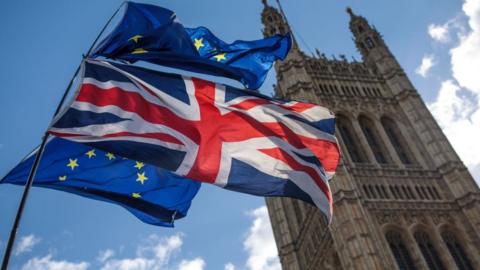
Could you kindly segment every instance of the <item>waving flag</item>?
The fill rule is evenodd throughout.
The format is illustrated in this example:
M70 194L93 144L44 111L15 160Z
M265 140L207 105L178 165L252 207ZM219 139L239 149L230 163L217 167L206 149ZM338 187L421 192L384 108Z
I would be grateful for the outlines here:
M339 158L339 151L334 132L334 118L329 110L313 104L275 100L251 91L242 90L199 79L157 72L136 67L91 60L87 60L81 87L76 98L68 110L56 120L50 130L51 134L100 148L113 153L161 167L188 178L217 185L229 189L262 196L286 196L300 199L315 204L329 217L331 216L332 198L327 180L334 174Z
M285 58L291 46L290 35L282 36L278 35L264 39L249 41L236 41L230 44L226 43L215 36L205 27L200 27L192 29L186 28L176 21L174 13L167 9L152 5L128 2L126 12L122 20L110 35L106 37L94 52L93 57L103 56L108 58L124 60L133 63L140 60L190 71L231 78L239 81L244 84L247 88L256 89L260 87L275 60Z
M53 138L47 145L41 160L33 185L48 188L60 190L99 200L115 203L124 207L144 222L156 225L172 227L174 220L186 216L192 200L200 188L200 183L185 179L169 172L141 162L123 158L112 153L106 152L81 144L58 138ZM14 184L25 185L34 158L33 154L18 165L6 176L0 182Z

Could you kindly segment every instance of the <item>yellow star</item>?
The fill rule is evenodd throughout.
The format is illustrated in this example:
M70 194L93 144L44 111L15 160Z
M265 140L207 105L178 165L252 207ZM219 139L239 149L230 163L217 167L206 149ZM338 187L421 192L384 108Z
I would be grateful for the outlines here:
M137 177L136 181L139 182L141 182L142 186L147 179L148 181L148 177L145 176L145 172L141 172L143 173L137 173Z
M106 157L110 160L117 158L115 156L115 155L109 152L110 153L105 154Z
M226 53L220 53L222 54L218 54L214 56L213 57L219 62L222 60L226 60Z
M136 165L134 167L139 169L139 170L145 166L146 165L142 162L140 162L136 161Z
M69 159L69 163L65 166L71 167L72 170L76 169L74 168L77 167L80 165L77 163L77 159Z
M139 39L144 37L140 35L136 35L127 40L130 41L131 40L135 42L136 43L138 43Z
M67 177L66 175L62 176L59 176L58 179L60 181L66 181Z
M142 48L137 48L133 50L131 54L139 54L148 53L148 51Z
M95 151L95 149L91 149L91 150L85 153L88 157L89 158L93 158L91 157L96 156Z
M194 46L195 46L198 51L201 47L205 46L204 45L203 42L203 38L197 39L195 38Z
M134 198L141 198L141 197L140 193L133 193L130 195Z

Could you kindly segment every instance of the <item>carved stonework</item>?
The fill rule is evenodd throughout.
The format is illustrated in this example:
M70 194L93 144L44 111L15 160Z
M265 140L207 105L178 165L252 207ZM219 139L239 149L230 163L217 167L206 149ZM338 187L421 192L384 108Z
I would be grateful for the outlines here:
M379 225L390 224L400 224L401 216L395 214L389 213L377 213L376 216L377 220Z
M456 154L378 31L363 17L348 9L350 20L349 26L358 50L362 56L362 61L349 61L345 55L329 57L319 51L313 57L303 53L295 42L285 61L276 63L277 80L275 97L307 101L325 106L337 115L337 136L340 142L349 144L341 145L342 155L340 170L330 182L334 198L334 219L329 225L317 210L306 204L283 198L268 198L267 204L283 270L356 269L399 269L390 244L406 249L412 266L406 268L429 269L414 236L417 229L426 230L441 258L442 269L457 269L454 259L442 241L441 233L446 227L455 229L456 235L469 243L459 243L470 260L471 269L480 269L480 190ZM262 13L265 37L291 29L278 10L270 6L264 1L265 7Z
M407 225L420 224L427 225L428 220L427 219L427 213L423 213L419 212L409 213L408 212L403 215L404 220L406 221Z
M446 213L434 213L432 216L432 221L433 221L435 225L444 224L454 224L455 220L454 219L450 214Z

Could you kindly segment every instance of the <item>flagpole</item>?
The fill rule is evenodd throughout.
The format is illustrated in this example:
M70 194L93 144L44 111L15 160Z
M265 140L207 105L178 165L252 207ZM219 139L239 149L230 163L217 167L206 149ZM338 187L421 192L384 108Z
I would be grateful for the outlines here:
M39 148L35 156L35 158L26 183L24 189L21 199L9 237L3 258L1 270L7 270L13 247L20 222L28 196L31 187L39 164L47 142L49 135L48 131L45 131ZM59 102L52 118L53 120L58 115L71 89L75 79L77 76L86 57L90 56L96 44L110 23L127 1L123 1L106 23L91 45L86 55L84 55L74 74L66 88L60 102Z

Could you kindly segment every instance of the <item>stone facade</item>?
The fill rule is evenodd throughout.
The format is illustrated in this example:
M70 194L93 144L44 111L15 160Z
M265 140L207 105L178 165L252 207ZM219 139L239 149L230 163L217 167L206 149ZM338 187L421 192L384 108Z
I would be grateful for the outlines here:
M337 115L337 137L341 147L342 161L330 185L334 196L334 218L329 226L315 207L290 198L269 198L267 204L283 270L316 269L480 269L480 190L471 175L457 155L398 62L388 48L379 32L363 17L354 14L351 9L347 9L350 16L350 29L353 34L355 43L362 56L362 62L348 61L343 56L338 59L328 59L317 51L317 56L306 56L295 43L285 61L276 63L277 81L275 92L278 97L307 101L320 104L332 110ZM289 32L289 25L279 11L263 2L265 6L262 15L265 36Z

